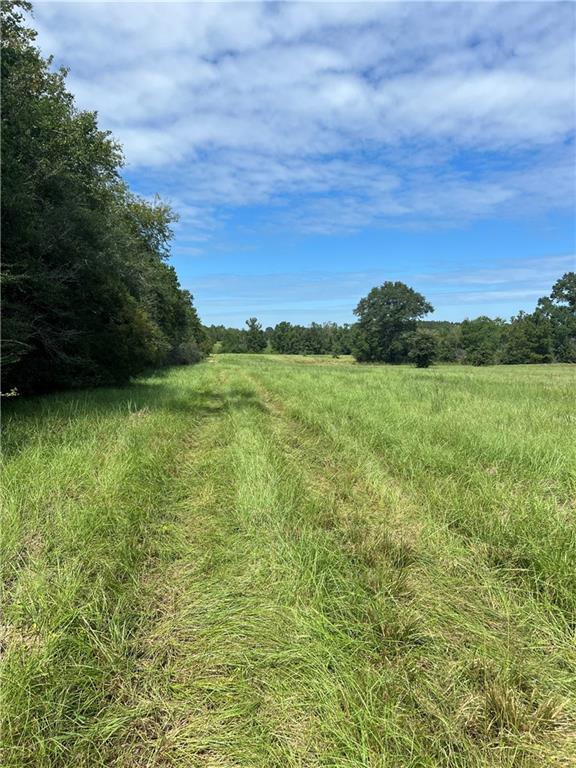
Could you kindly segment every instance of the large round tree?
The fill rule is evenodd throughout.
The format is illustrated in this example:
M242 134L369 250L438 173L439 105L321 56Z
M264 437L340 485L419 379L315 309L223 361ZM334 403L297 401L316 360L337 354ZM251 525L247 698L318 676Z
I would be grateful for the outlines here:
M403 283L387 281L380 286L373 288L365 298L361 299L354 311L358 318L356 326L354 354L359 362L381 362L398 363L406 361L409 348L408 334L414 331L418 319L433 311L433 307L422 295Z

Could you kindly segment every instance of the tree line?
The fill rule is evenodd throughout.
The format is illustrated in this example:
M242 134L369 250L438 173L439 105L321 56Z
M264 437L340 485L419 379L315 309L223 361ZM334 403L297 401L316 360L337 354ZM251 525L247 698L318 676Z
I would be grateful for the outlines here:
M316 355L346 355L352 353L352 327L348 325L339 325L333 322L313 323L309 326L295 325L285 321L279 323L274 327L263 328L256 318L250 318L246 323L246 329L231 328L220 325L211 325L205 329L211 342L213 352L249 353L272 352L279 354Z
M423 295L401 282L387 282L371 290L358 304L353 313L358 317L356 324L314 323L308 326L294 325L285 321L264 330L256 318L249 318L246 329L229 328L212 325L206 331L214 352L258 353L340 355L352 354L359 362L412 363L419 367L427 367L435 361L481 365L564 362L576 363L576 273L568 272L556 282L549 296L542 297L532 313L520 312L509 321L483 316L458 323L424 320L434 309Z
M121 148L108 132L99 130L96 113L78 110L66 86L66 69L52 70L52 58L43 58L35 44L36 32L26 26L24 13L32 11L29 2L2 0L1 84L2 88L2 220L3 252L2 275L2 390L35 393L63 387L121 383L147 367L198 361L207 349L208 341L188 291L181 289L174 269L167 262L175 215L169 206L159 200L148 201L132 193L119 174L124 163Z

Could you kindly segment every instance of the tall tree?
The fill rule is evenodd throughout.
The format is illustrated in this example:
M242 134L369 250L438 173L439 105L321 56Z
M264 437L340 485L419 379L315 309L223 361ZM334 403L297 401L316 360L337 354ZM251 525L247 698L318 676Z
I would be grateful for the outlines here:
M423 295L401 282L386 281L382 286L373 288L365 298L361 299L354 311L358 318L353 354L361 362L379 361L397 363L406 361L409 348L407 334L415 330L418 319L433 311L433 307Z
M271 338L272 349L279 354L299 354L301 350L300 340L297 338L298 334L296 328L290 323L286 321L282 321L274 327Z
M246 348L248 352L255 353L261 353L266 347L266 337L261 325L254 316L246 321L247 330L246 331Z

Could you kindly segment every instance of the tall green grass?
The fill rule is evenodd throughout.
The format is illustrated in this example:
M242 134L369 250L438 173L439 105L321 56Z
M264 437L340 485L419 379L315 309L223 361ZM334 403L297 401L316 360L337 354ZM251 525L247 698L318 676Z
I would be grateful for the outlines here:
M2 547L3 603L5 624L2 692L6 765L91 765L99 762L104 744L132 717L116 694L122 681L130 675L135 651L133 643L141 623L141 577L162 538L162 530L181 491L175 481L183 442L198 423L214 411L213 393L202 389L203 373L176 372L167 377L144 380L125 390L95 390L12 403L4 409Z
M136 382L131 388L74 393L12 403L5 409L3 559L5 619L3 671L4 763L11 766L403 766L567 766L576 762L576 711L574 473L575 466L574 368L558 366L473 369L448 366L425 371L401 367L357 366L346 360L220 355L208 363Z

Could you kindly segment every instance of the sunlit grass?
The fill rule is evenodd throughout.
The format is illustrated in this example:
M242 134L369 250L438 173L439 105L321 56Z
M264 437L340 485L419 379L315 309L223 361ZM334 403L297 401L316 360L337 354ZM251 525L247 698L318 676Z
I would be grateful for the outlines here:
M567 366L472 368L445 366L423 371L405 367L358 366L348 359L221 355L202 365L143 380L126 389L72 393L9 404L4 413L4 462L3 563L5 611L3 701L4 764L11 766L419 766L567 766L576 761L575 730L576 655L574 642L576 592L574 368Z

